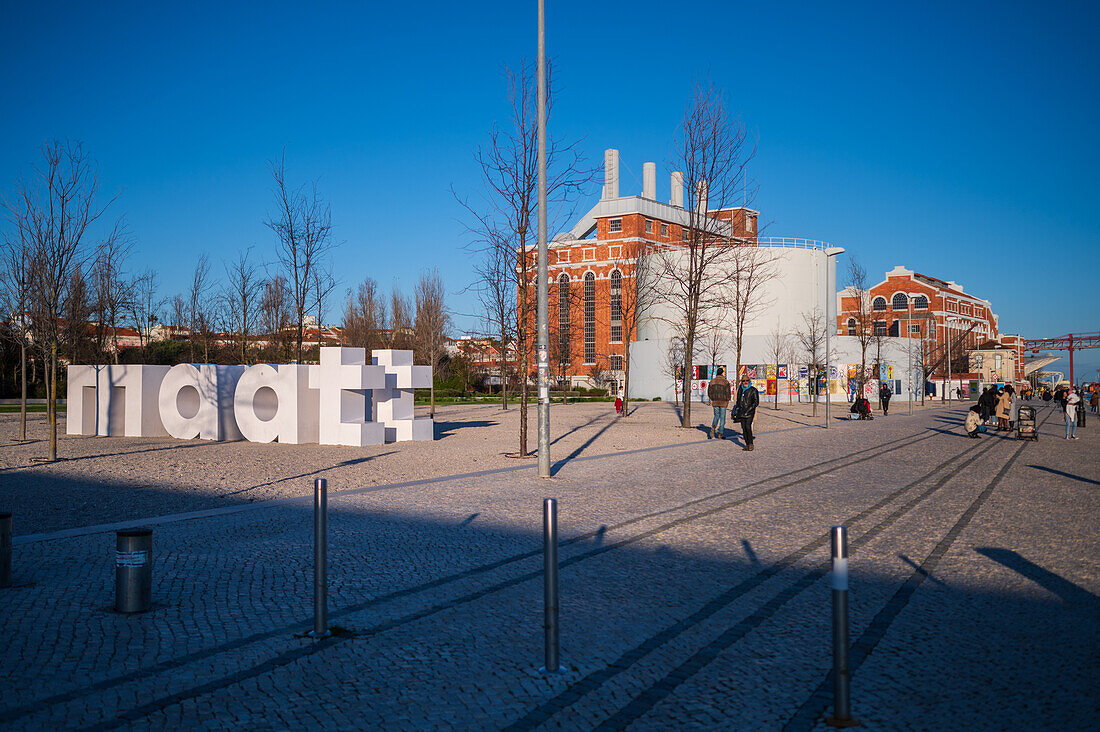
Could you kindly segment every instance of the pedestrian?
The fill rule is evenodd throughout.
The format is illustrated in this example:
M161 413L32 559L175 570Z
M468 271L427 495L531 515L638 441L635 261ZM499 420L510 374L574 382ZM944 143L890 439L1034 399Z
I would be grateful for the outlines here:
M1014 429L1019 417L1019 410L1020 404L1014 388L1008 384L1006 391L1010 398L1009 407L1008 427L1010 431Z
M714 439L716 435L721 439L725 439L725 411L731 399L731 386L725 376L725 367L718 367L717 376L708 384L708 397L713 408L713 418L711 427L707 439Z
M996 415L998 422L997 431L1009 431L1009 412L1011 400L1011 395L1005 390L1001 390L998 395L996 410Z
M983 422L987 421L992 413L993 409L991 391L991 387L986 387L979 397L977 402L981 416Z
M1071 386L1066 393L1066 405L1064 411L1066 422L1066 439L1077 439L1076 433L1077 423L1077 406L1080 401L1080 397L1075 392Z
M880 393L879 394L883 412L883 416L888 416L889 402L893 392L887 384L883 383L880 389Z
M1091 410L1094 414L1100 412L1100 389L1094 387L1091 394L1090 401Z
M981 417L981 410L976 404L970 407L965 422L965 427L968 437L976 439L980 437L980 432L984 426Z
M622 395L620 394L616 396L614 405L617 416L622 416L623 412L623 402Z
M746 451L754 451L754 440L752 432L752 422L754 418L756 409L759 404L759 394L756 388L752 385L751 380L747 375L743 375L740 384L734 409L734 419L741 423L743 439L745 443L742 449Z
M961 387L957 387L955 391L956 391L956 396L957 400L961 401L962 399L962 392Z

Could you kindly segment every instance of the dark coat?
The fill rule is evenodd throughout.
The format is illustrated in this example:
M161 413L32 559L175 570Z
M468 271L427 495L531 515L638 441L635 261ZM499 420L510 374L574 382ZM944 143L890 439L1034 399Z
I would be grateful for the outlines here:
M708 389L708 396L713 406L723 408L727 407L731 399L731 389L730 382L723 376L718 376L709 382Z
M884 402L888 402L893 394L891 389L887 386L883 385L880 390L879 398Z
M734 411L734 419L754 420L755 412L759 404L759 393L756 388L750 385L747 389L738 388L738 393Z

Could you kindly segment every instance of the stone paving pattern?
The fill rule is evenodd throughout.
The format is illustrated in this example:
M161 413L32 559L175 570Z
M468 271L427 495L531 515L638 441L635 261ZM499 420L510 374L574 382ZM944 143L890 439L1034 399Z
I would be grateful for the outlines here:
M1064 441L1061 417L1044 404L1040 441L1022 442L994 433L978 441L961 435L965 406L934 403L907 417L904 403L871 423L836 420L826 432L803 405L759 414L756 452L742 453L736 440L709 441L702 430L677 430L672 405L646 404L621 421L605 403L553 407L555 478L538 480L531 460L511 460L516 413L489 406L440 409L442 440L363 449L189 442L131 438L62 438L57 465L33 465L30 459L43 443L11 444L12 414L0 421L0 509L15 512L15 587L0 591L6 641L0 660L0 724L10 729L113 728L572 729L822 729L831 708L831 649L827 529L836 522L850 527L852 566L851 614L853 712L868 729L1059 729L1093 727L1100 707L1099 422L1091 418L1077 441ZM154 529L154 610L134 617L113 613L113 522L150 522ZM560 499L562 675L542 676L541 498ZM330 486L330 639L304 638L312 623L312 476L328 477ZM31 437L45 436L40 418Z

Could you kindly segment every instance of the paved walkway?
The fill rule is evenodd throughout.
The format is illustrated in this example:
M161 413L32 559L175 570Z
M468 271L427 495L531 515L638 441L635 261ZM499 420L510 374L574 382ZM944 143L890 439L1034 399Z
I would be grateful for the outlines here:
M278 728L497 729L821 729L831 701L827 528L841 522L851 529L853 710L870 729L1066 729L1093 725L1100 700L1099 424L1092 418L1078 441L1064 441L1061 417L1044 405L1040 441L1020 442L995 434L976 442L960 435L964 407L816 428L796 423L762 432L751 455L729 441L682 441L567 461L549 482L520 465L392 484L335 485L330 507L330 620L337 633L319 642L301 636L312 624L311 504L300 496L143 518L155 527L155 609L137 617L113 613L113 535L109 526L62 527L16 536L15 587L0 591L6 643L0 654L0 722L7 728ZM563 674L541 677L542 639L540 500L547 494L560 499Z

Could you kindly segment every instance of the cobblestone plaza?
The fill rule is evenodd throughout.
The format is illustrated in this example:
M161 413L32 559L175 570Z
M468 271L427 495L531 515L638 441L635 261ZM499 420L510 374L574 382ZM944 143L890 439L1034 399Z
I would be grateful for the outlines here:
M759 410L755 453L743 453L733 430L726 441L708 441L703 430L677 430L673 405L646 402L623 420L606 403L553 406L554 479L539 480L532 460L511 460L518 410L490 406L441 408L437 442L357 448L88 437L61 438L59 464L36 464L46 427L36 418L30 443L15 444L16 416L0 421L0 510L14 513L14 587L0 590L4 641L0 664L0 724L7 729L81 728L606 729L823 729L831 707L831 636L828 529L844 523L850 534L853 715L868 729L1075 729L1095 726L1100 706L1100 460L1095 416L1068 442L1059 412L1039 403L1040 439L1033 443L995 433L970 441L961 430L966 406L932 403L907 416L905 402L871 423L837 420L825 431L804 404ZM153 610L133 616L114 613L114 530L130 525L154 529ZM562 674L542 677L542 498L559 500ZM312 626L312 478L329 482L329 614L335 634L319 641L304 636ZM696 406L696 422L710 422L710 408Z

